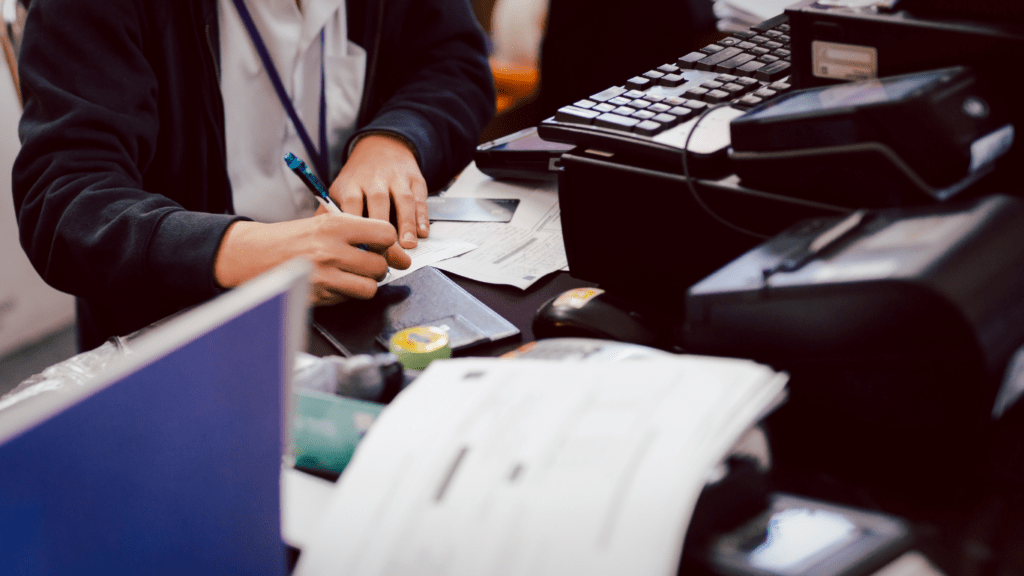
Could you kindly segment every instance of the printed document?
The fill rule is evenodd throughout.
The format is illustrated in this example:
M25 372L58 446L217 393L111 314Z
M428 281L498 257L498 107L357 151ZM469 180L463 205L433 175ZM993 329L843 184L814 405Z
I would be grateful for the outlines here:
M522 181L510 182L495 180L480 171L471 163L443 195L457 197L500 198L519 199L520 203L510 223L482 223L436 222L431 225L431 237L436 233L452 238L463 240L479 246L476 250L436 263L435 267L475 280L489 283L513 285L524 290L546 274L568 268L562 237L556 181Z
M436 361L382 412L337 484L318 526L300 555L295 575L395 576L433 574L476 576L483 574L522 575L613 574L675 576L689 519L709 474L747 430L781 400L787 376L751 361L693 356L679 356L625 362L518 360L476 358Z

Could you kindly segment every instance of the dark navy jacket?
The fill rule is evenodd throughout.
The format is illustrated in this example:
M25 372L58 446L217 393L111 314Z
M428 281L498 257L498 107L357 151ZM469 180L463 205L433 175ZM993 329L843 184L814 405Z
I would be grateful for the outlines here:
M78 297L79 335L82 350L97 346L110 336L127 334L183 308L221 293L214 279L213 262L223 234L234 220L230 185L225 166L224 111L218 80L219 50L216 0L34 0L29 11L19 63L25 108L19 130L23 146L13 169L13 189L22 245L37 270L50 285ZM374 129L399 133L414 144L428 187L436 190L468 163L483 127L493 114L494 96L482 32L466 0L347 0L349 38L367 50L367 78L355 135Z

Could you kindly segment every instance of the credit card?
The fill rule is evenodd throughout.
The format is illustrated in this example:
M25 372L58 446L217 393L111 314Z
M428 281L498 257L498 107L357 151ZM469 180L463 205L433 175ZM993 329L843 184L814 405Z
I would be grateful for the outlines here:
M512 218L520 200L516 199L490 199L433 196L427 198L426 202L430 221L483 222L509 222Z

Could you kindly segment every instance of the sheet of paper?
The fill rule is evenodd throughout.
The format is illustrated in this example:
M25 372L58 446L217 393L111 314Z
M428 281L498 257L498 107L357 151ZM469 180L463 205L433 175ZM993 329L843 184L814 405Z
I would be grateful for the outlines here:
M390 269L385 279L378 283L378 286L384 285L409 274L422 267L434 264L445 259L464 254L477 248L476 244L463 239L448 237L441 232L432 229L430 236L426 238L420 238L416 248L406 250L412 259L412 263L409 269L405 270Z
M520 203L511 222L506 224L441 222L432 223L431 236L436 233L468 241L479 246L477 250L436 263L436 267L475 280L491 283L512 285L524 289L546 274L568 268L561 231L556 182L516 183L495 180L480 171L471 163L444 195L458 197L499 198L519 199Z
M281 529L283 541L292 546L299 549L305 548L319 523L323 512L333 493L333 482L306 473L289 466L283 466L281 477Z
M745 360L683 356L627 362L466 359L436 361L388 406L363 441L338 483L315 536L300 556L294 575L400 576L417 574L481 575L629 574L639 576L675 574L689 517L710 472L742 434L783 394L786 376Z

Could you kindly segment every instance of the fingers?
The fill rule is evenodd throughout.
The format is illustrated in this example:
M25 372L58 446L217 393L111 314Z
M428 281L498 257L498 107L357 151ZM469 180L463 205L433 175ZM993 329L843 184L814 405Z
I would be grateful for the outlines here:
M404 181L392 189L392 194L394 198L396 211L396 219L398 226L398 234L399 244L404 248L414 248L418 245L417 236L417 213L418 209L417 202L409 181Z
M428 191L426 184L422 177L417 178L413 178L411 188L415 200L417 233L419 237L424 238L429 235L429 217L426 202Z
M311 294L312 304L318 306L328 306L342 302L350 298L363 299L370 299L376 294L377 282L365 277L347 273L333 268L322 268L318 267L311 278L312 286Z
M408 269L411 265L411 258L399 244L394 244L385 251L384 256L387 263L390 267L402 270Z
M329 194L337 200L343 212L350 215L359 217L363 216L363 196L362 189L358 186L351 184L344 184L339 176L330 187Z

